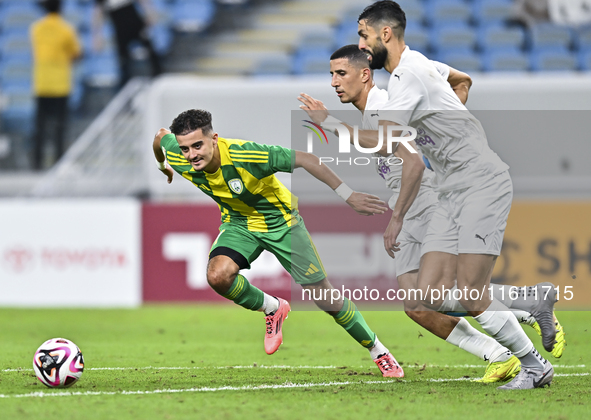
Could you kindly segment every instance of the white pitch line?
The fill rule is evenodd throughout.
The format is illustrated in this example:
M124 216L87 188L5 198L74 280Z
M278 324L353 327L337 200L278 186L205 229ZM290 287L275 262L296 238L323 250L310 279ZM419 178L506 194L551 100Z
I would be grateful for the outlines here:
M368 365L350 366L339 366L335 365L323 366L299 365L300 366L280 365L238 365L236 366L217 366L201 367L197 366L179 367L161 367L155 366L133 367L108 367L86 368L85 371L99 371L122 370L205 370L210 369L214 370L223 369L353 369L372 368ZM462 365L426 365L426 368L485 368L487 365L464 364ZM565 369L585 368L587 365L582 364L578 365L553 365L554 368ZM18 368L14 369L5 369L0 372L33 372L33 369L27 368ZM424 368L422 365L403 365L404 369Z
M440 382L469 381L475 378L457 378L453 379L404 380L404 379L376 381L354 381L332 382L310 383L296 384L289 382L281 384L250 386L226 386L214 388L208 387L181 389L163 389L148 391L83 391L74 392L70 391L44 392L37 392L26 394L0 394L0 399L17 398L33 398L56 397L83 396L112 395L140 395L165 394L195 392L241 391L251 391L271 389L285 389L302 388L321 387L340 386L356 384L386 384L395 383ZM576 373L574 374L555 374L554 377L589 376L591 373Z

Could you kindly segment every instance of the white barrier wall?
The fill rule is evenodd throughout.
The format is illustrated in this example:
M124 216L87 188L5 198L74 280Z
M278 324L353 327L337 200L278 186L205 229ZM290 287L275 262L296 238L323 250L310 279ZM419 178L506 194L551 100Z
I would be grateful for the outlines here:
M133 200L0 200L0 215L2 222L0 226L0 306L77 307L130 307L139 305L141 300L140 203Z
M586 161L591 154L591 142L587 141L591 108L591 74L551 74L493 75L473 75L473 84L467 105L482 121L492 148L510 165L517 198L548 193L553 198L578 198L581 194L591 198L591 168ZM291 143L291 113L301 104L296 99L300 92L305 92L323 101L329 110L355 110L351 104L341 104L330 84L330 73L325 76L273 78L205 78L194 76L165 76L156 80L148 94L145 130L146 167L155 166L149 142L160 127L168 127L176 115L189 108L204 108L213 113L214 129L223 137L238 138L302 149L306 146ZM151 193L156 197L179 197L185 200L207 200L189 183L180 179L168 186L158 170L148 171ZM366 176L355 176L351 183L351 188L361 188L376 194L387 194L369 170ZM386 86L388 75L381 71L376 74L377 85ZM332 168L340 174L347 176L347 167ZM280 179L289 185L289 176ZM307 202L313 194L300 198ZM327 191L319 190L319 196Z

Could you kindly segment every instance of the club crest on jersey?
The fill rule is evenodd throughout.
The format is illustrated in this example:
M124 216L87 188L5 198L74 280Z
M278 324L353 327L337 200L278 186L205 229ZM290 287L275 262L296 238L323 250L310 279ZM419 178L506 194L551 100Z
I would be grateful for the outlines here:
M228 180L228 184L229 188L235 193L240 195L243 190L243 184L241 180L241 179L236 178L229 181Z

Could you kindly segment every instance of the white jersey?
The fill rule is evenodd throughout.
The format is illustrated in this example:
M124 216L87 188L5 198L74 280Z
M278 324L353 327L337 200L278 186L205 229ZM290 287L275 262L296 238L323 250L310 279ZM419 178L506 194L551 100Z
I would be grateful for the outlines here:
M380 114L380 120L389 120L401 125L414 127L417 131L416 144L429 160L436 174L434 185L436 190L442 192L456 190L484 182L493 175L506 171L508 167L489 147L484 131L480 123L465 107L453 91L447 80L438 70L439 66L421 54L406 47L401 56L400 62L390 76L388 87L388 100Z
M393 210L399 195L402 175L402 166L400 163L400 159L392 154L385 157L378 154L374 153L376 165L376 173L384 179L388 188L394 192L388 203ZM363 111L362 129L367 130L377 130L380 117L380 111L388 100L388 92L374 85L368 94L365 110ZM421 213L429 206L437 202L437 194L433 191L432 182L434 176L432 171L426 170L423 175L421 186L416 198L404 218L411 218Z

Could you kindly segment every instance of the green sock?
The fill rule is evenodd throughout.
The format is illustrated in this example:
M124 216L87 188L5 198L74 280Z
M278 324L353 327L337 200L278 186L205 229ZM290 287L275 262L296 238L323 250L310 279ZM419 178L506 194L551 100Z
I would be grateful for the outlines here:
M364 347L369 348L373 347L375 343L376 335L369 327L361 314L357 309L356 305L345 297L343 307L334 317L335 321L340 325L359 343Z
M242 275L238 274L235 280L227 293L222 296L247 309L255 311L262 307L264 300L264 292L249 283L249 281Z

